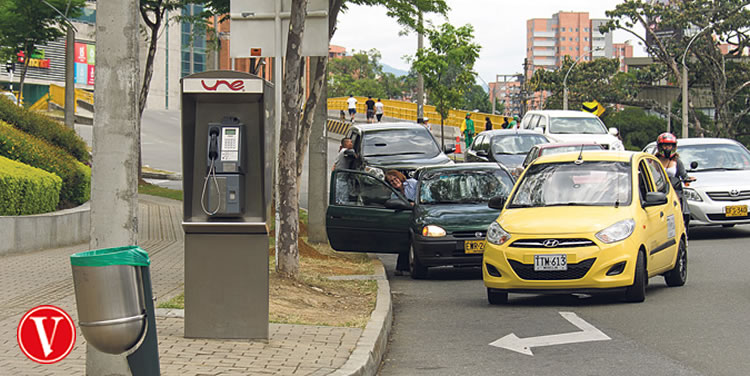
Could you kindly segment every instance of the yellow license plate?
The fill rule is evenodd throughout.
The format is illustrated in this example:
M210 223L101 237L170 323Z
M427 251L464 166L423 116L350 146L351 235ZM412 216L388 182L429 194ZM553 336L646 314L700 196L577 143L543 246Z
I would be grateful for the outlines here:
M485 245L485 241L483 240L475 240L471 241L465 241L464 244L464 249L466 254L482 254L484 250Z
M725 209L725 216L728 217L733 217L748 216L748 209L747 205L737 205L735 206L726 206Z

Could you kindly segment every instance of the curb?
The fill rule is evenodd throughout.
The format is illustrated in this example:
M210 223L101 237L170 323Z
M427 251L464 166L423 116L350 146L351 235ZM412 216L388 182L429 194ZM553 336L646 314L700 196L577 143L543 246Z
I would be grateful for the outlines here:
M378 289L375 309L373 311L369 320L348 360L337 370L329 375L336 376L375 376L387 349L387 342L392 325L392 306L390 286L384 267L380 261L375 273ZM184 318L184 309L172 309L156 308L155 317L173 317Z

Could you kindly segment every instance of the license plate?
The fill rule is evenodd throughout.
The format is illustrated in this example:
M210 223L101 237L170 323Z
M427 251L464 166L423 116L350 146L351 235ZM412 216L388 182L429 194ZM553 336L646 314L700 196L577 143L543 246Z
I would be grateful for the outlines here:
M484 250L485 242L484 240L474 240L472 241L465 241L464 244L464 250L466 254L482 254Z
M546 254L544 255L534 255L534 271L563 271L567 270L567 256L564 254Z
M748 210L747 205L737 205L735 206L726 206L725 209L725 216L728 217L733 217L748 216Z

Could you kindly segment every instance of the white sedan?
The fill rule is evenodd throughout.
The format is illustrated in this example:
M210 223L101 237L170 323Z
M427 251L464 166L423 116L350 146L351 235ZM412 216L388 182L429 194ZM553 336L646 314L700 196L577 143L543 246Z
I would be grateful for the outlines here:
M746 147L735 140L720 138L688 138L677 140L677 151L690 176L696 177L696 181L686 184L683 194L687 198L691 216L690 225L721 225L729 227L739 224L750 224L750 217L747 210L750 205L750 153ZM645 152L656 153L656 143L651 143L644 148Z

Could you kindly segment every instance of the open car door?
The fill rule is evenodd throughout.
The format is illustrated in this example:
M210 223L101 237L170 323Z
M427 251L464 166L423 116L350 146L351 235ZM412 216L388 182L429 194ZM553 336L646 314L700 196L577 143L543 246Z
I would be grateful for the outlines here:
M337 170L332 173L329 202L326 215L326 231L332 248L339 251L390 253L406 252L409 247L409 225L412 214L411 205L389 185L379 178L361 171L347 170Z

